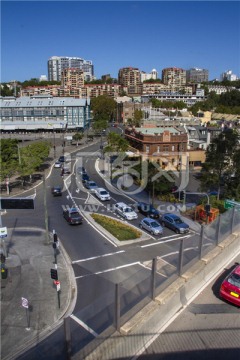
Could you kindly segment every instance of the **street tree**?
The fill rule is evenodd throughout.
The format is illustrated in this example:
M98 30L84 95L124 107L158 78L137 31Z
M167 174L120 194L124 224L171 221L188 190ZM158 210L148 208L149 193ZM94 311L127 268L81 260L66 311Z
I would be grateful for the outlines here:
M222 181L228 174L233 174L233 170L235 166L238 166L238 170L240 167L239 161L236 157L236 154L239 154L239 143L240 137L237 131L230 129L226 129L221 132L218 137L214 138L207 148L206 153L206 158L205 162L202 167L201 189L205 191L215 187L218 189L218 200L220 193L220 189ZM230 187L230 182L228 184Z
M94 121L102 120L109 121L113 118L116 108L116 103L114 99L106 95L101 95L91 100L91 108L93 112Z

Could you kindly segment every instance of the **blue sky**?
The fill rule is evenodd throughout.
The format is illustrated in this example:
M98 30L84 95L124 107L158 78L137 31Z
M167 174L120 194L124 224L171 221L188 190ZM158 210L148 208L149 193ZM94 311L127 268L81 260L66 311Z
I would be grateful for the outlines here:
M231 70L240 77L240 1L134 1L1 1L1 81L6 82L14 79L21 81L47 74L47 61L52 56L73 56L93 61L95 74L97 78L109 73L113 77L117 77L119 68L128 66L137 67L142 71L149 72L154 68L158 71L160 79L162 68L175 66L187 69L192 67L205 68L209 70L209 79L219 78L221 73L227 70Z

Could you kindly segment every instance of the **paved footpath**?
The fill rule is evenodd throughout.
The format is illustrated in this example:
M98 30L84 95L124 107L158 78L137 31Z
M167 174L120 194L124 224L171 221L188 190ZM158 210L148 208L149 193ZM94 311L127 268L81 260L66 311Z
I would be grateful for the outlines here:
M74 277L72 273L70 260L64 250L60 245L57 257L57 265L58 277L61 289L58 297L56 286L50 276L50 269L55 269L55 257L50 236L50 244L46 246L46 240L45 231L35 227L27 229L8 229L8 236L9 242L6 240L6 248L10 245L8 255L6 261L6 267L8 271L7 279L2 279L1 284L1 359L15 359L17 354L19 354L38 342L57 328L60 323L62 318L69 312L74 301L75 287ZM22 297L28 300L28 308L22 307Z

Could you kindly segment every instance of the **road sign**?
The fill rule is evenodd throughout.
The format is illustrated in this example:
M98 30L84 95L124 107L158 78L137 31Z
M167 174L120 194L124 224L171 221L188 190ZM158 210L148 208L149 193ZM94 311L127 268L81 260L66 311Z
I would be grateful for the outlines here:
M240 207L240 203L233 200L229 200L227 198L224 202L224 208L227 209L234 208L232 207L236 206Z
M0 229L0 238L7 237L7 227L3 227L1 228Z
M27 299L22 297L22 305L23 307L28 308L29 306L28 300Z
M56 284L57 291L60 291L60 281L54 281L55 286Z
M1 209L34 209L34 199L32 198L2 198L0 199L1 203Z

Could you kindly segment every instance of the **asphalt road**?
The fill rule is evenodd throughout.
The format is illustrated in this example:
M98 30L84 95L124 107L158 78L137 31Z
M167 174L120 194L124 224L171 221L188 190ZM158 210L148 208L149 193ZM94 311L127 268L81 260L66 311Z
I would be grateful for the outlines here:
M94 205L97 212L109 214L107 206L88 194L80 187L79 178L76 174L76 167L82 162L91 178L100 186L105 187L104 181L99 175L95 168L91 154L99 151L99 145L91 145L85 151L85 156L73 154L71 162L73 173L63 178L60 175L60 169L53 168L51 175L46 181L46 189L42 185L36 189L36 206L34 211L28 210L11 210L5 218L5 226L12 227L28 227L34 225L45 228L45 220L44 194L46 190L47 206L47 212L50 231L55 230L72 261L78 288L77 302L73 314L72 328L73 338L73 352L88 343L98 334L112 325L114 316L114 302L115 284L121 284L122 304L121 314L130 316L134 313L127 311L142 299L150 300L149 296L151 267L151 260L157 256L161 256L160 265L162 270L158 272L156 282L159 287L168 278L175 273L178 265L178 256L180 241L184 236L185 243L184 264L197 255L199 235L193 232L187 235L177 235L170 230L165 229L164 236L159 237L149 236L149 240L138 244L123 245L119 248L107 237L100 233L90 224L84 220L83 224L78 226L71 226L63 219L62 212L64 207L75 205L82 207L90 202ZM48 353L48 349L51 344L61 350L61 343L64 330L60 329L32 351L39 353L33 357L41 359ZM53 185L61 185L63 189L63 196L52 198L51 189ZM117 201L123 201L124 196L111 192L112 198L109 203L112 207ZM33 358L31 351L23 355L23 359ZM130 222L138 226L140 220ZM111 216L119 217L111 211ZM125 198L124 202L129 202L129 198ZM57 351L61 360L61 351ZM139 213L139 219L144 217Z

